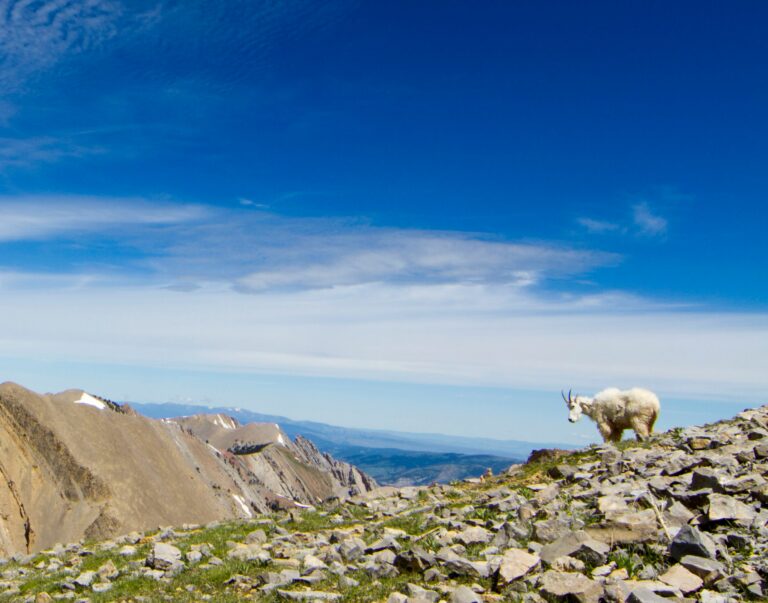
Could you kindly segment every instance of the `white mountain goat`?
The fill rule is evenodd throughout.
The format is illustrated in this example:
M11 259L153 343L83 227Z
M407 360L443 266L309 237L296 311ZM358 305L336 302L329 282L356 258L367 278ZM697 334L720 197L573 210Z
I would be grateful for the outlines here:
M653 427L660 411L660 403L658 397L650 391L640 388L635 388L623 391L615 388L608 388L599 392L593 397L577 395L573 398L570 390L567 399L563 391L561 394L569 409L569 422L577 422L582 413L595 421L604 441L619 442L625 429L633 429L638 440L644 440L652 433Z

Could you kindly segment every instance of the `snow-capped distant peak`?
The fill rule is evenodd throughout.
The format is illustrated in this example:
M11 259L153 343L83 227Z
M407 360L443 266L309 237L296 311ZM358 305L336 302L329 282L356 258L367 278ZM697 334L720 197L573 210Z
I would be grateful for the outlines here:
M84 391L80 399L73 402L76 404L83 404L87 405L103 410L107 408L106 404L100 400L92 396L85 392Z

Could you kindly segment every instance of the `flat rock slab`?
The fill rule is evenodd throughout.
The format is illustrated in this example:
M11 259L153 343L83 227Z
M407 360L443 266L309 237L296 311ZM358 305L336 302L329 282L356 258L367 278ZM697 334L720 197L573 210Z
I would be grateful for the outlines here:
M582 603L598 603L603 594L603 588L601 584L590 579L581 573L567 572L561 572L552 570L548 570L541 577L539 581L539 588L544 596L563 598L567 597L571 597Z
M659 580L663 582L679 589L684 594L692 593L701 589L704 583L700 577L690 571L680 564L676 564L668 569L665 573L659 576Z
M531 554L522 549L511 549L505 552L499 567L498 574L500 583L507 584L522 577L534 568L539 565L540 559L538 555Z
M710 521L729 520L736 520L746 522L750 522L755 518L756 514L752 508L730 496L719 494L711 494L709 497L709 504L708 517Z
M659 596L653 591L645 587L639 587L632 591L627 599L627 603L669 603L669 599Z
M584 531L576 531L562 537L550 544L543 547L540 553L541 559L550 565L557 557L570 556L575 557L587 562L598 564L604 563L606 556L611 549L608 545L593 538L589 534Z
M690 571L698 576L707 584L714 582L725 576L725 566L720 562L713 559L691 555L687 555L680 560L680 564Z
M456 535L455 539L465 545L480 544L484 544L490 542L493 537L493 534L487 530L481 527L473 526L475 527L469 527Z
M482 603L484 599L467 586L460 586L453 591L450 598L450 603Z
M338 593L306 590L307 591L290 591L281 589L277 589L278 594L285 598L298 601L314 600L331 601L336 601L341 599L342 595Z

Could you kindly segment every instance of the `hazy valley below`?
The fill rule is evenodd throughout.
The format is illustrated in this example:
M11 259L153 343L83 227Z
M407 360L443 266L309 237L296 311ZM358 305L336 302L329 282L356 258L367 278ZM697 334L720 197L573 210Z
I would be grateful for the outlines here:
M139 412L152 418L167 418L214 412L233 417L242 423L277 423L292 439L300 435L309 439L322 451L358 467L383 485L427 485L433 483L444 483L482 475L489 467L495 474L526 459L535 448L573 448L569 445L549 442L541 443L485 438L475 438L437 434L425 434L342 427L315 422L293 420L282 416L263 414L240 408L165 403L161 404L130 403Z

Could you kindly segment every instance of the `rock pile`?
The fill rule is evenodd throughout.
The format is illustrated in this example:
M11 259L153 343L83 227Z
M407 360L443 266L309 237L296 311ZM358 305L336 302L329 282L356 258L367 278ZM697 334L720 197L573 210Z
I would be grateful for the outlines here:
M381 488L330 508L278 514L235 523L185 527L129 536L96 545L58 546L39 555L9 559L0 570L0 597L35 602L63 599L88 601L221 600L239 599L317 601L387 601L391 603L513 601L537 602L556 601L648 603L671 600L710 603L764 600L768 565L768 511L761 507L768 498L768 407L744 411L731 421L659 434L646 443L596 446L566 455L553 455L512 467L506 475L428 488Z

